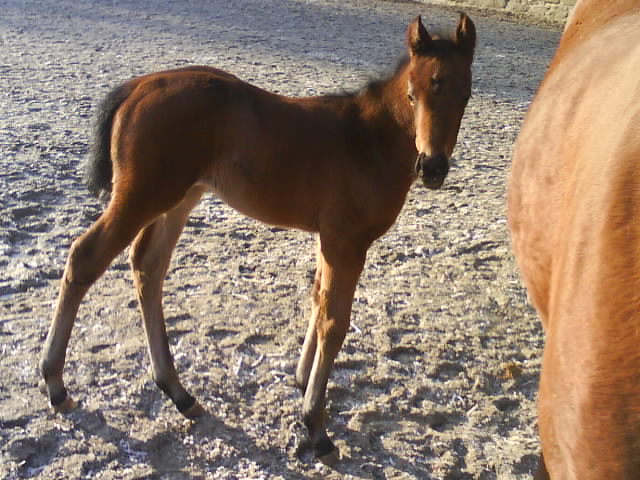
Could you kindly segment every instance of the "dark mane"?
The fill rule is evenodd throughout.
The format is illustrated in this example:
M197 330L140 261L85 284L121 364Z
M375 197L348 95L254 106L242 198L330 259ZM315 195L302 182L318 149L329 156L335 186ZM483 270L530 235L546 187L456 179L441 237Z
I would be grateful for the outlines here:
M398 61L394 70L390 73L386 73L377 78L372 78L362 87L356 90L346 90L342 92L324 95L324 97L336 99L336 98L353 97L365 94L378 94L386 84L403 70L409 61L409 56L405 53ZM440 58L448 56L455 51L455 42L451 34L445 34L436 30L432 35L432 41L429 46L428 50L420 51L416 53L423 55L428 55Z
M395 68L392 73L388 73L378 78L370 79L365 86L359 89L354 95L372 94L375 95L379 94L387 83L403 70L409 61L409 55L403 55L398 61Z
M392 73L387 73L375 78L370 78L364 86L354 90L345 90L338 92L325 94L321 97L328 100L335 100L351 98L369 93L375 94L381 91L383 86L385 85L405 67L409 60L408 54L401 57Z

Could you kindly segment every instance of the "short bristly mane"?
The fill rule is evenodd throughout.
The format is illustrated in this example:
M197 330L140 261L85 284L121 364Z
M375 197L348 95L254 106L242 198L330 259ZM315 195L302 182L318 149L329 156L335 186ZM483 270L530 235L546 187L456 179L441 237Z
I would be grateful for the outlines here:
M409 61L409 55L403 55L398 61L395 68L392 73L385 74L378 78L370 79L364 86L357 90L349 92L344 92L344 96L355 96L370 93L374 94L380 91L385 85L399 74L406 66ZM440 58L450 55L455 50L455 41L452 35L444 35L438 32L433 34L432 40L428 52L417 52Z
M388 73L378 78L372 78L361 88L354 92L354 95L373 94L379 93L385 85L399 74L400 74L407 64L409 60L409 55L404 55L399 59L393 72L392 73Z

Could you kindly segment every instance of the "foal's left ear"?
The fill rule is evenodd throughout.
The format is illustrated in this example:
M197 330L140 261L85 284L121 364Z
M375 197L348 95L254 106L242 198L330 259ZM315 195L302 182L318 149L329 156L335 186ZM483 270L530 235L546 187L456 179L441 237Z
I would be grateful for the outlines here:
M431 45L432 39L422 22L420 16L417 16L409 25L407 31L407 44L411 55L415 55L426 52Z
M465 13L461 12L459 23L456 30L455 39L456 44L466 53L471 56L473 56L476 42L476 31L474 23L472 21Z

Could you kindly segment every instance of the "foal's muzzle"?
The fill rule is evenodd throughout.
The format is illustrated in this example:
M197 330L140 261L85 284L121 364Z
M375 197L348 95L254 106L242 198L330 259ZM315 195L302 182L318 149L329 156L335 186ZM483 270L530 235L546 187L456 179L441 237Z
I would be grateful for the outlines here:
M415 168L418 175L422 180L425 187L432 189L439 189L442 185L449 171L449 162L447 156L443 154L439 154L432 156L428 156L423 153L420 153L417 158Z

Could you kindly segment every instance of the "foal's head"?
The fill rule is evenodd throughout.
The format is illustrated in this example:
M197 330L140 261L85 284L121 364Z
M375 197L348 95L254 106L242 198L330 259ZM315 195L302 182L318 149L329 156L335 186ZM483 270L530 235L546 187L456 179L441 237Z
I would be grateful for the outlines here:
M463 113L471 94L471 67L476 39L475 26L469 17L462 13L453 39L446 39L430 35L418 16L409 26L407 32L407 40L410 57L408 67L407 98L414 111L415 143L418 154L415 169L426 187L436 189L441 186L449 170L449 160L454 148Z

